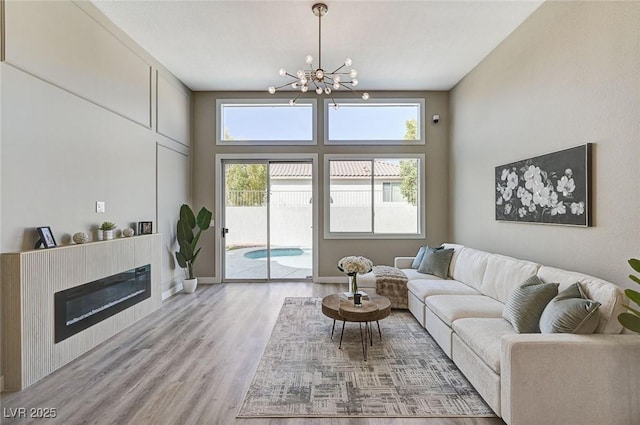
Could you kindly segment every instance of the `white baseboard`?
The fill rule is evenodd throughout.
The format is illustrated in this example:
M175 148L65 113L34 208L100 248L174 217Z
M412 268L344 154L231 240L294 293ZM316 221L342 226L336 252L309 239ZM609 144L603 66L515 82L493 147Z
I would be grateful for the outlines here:
M181 283L179 283L175 286L166 291L163 291L162 295L162 299L163 301L168 298L172 296L183 289L183 287Z

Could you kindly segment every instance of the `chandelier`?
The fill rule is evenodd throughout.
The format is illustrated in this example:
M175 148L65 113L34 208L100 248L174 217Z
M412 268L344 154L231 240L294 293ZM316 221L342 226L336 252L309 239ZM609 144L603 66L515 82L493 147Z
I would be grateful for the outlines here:
M328 8L326 4L318 3L312 6L313 14L318 17L318 64L317 68L313 65L314 58L310 55L306 56L305 61L309 68L308 70L301 69L294 75L288 72L283 67L279 71L279 75L283 77L289 77L293 79L278 87L270 86L267 91L271 94L275 94L277 90L287 87L301 91L288 103L293 106L301 95L312 89L319 95L323 93L331 98L334 108L339 108L333 96L334 91L345 89L357 94L364 100L369 100L369 94L365 92L361 94L352 87L358 86L358 72L354 69L346 70L345 67L351 67L352 63L351 58L346 58L343 64L331 72L327 72L322 68L321 55L321 18L327 14Z

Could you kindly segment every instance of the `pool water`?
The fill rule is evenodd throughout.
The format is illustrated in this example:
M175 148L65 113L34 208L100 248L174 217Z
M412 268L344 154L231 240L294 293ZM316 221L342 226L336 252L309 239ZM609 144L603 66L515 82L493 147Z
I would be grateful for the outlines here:
M271 248L270 253L271 257L287 257L300 256L304 254L304 250L299 248ZM259 249L257 250L249 251L244 254L244 257L251 259L257 259L266 258L268 254L268 249Z

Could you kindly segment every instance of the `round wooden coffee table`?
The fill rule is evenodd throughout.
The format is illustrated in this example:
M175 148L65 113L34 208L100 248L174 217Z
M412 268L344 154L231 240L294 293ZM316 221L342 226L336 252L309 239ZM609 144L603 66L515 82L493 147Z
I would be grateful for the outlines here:
M356 322L360 324L361 338L363 345L363 351L365 362L367 359L367 346L372 344L372 337L371 322L377 322L380 339L382 338L379 321L389 316L391 309L391 304L389 299L385 297L377 295L370 295L368 300L363 300L361 306L355 306L353 300L345 300L341 298L341 294L333 294L323 298L322 311L324 315L334 320L332 330L331 338L333 337L335 326L335 321L338 320L343 322L339 348L341 347L345 324L347 322ZM365 332L363 337L362 330L362 322L365 326Z

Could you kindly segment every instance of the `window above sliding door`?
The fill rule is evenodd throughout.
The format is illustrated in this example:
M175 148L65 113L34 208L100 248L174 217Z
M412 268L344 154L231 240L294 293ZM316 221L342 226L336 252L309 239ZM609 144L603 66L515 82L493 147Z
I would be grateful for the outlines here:
M339 108L335 108L333 102L325 100L324 104L325 120L325 144L335 144L384 145L420 145L425 143L424 120L424 99L371 99L367 102L351 99L336 99Z
M216 101L216 144L223 145L312 145L317 144L316 137L316 100L298 100L292 107L286 99L221 99Z

